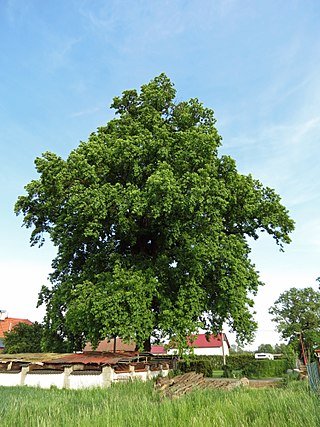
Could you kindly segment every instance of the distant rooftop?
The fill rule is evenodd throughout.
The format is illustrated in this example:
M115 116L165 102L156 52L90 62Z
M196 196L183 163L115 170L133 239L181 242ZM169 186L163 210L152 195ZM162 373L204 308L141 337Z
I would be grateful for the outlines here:
M32 325L32 323L31 321L27 319L15 318L10 317L6 317L6 318L0 320L0 338L4 338L4 334L5 332L9 332L16 326L20 323L23 323L28 325Z

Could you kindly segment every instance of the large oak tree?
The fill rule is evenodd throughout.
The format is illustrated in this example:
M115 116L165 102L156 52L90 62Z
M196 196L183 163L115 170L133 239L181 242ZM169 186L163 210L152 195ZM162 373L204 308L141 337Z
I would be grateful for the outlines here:
M219 331L225 321L240 339L250 339L255 328L252 311L252 298L260 284L257 272L249 257L248 237L257 239L261 230L269 233L280 247L290 242L289 234L293 229L293 223L275 191L264 186L250 175L246 176L239 173L232 157L218 155L221 138L217 131L212 110L204 107L197 99L175 103L175 88L163 73L138 90L127 90L111 104L117 116L99 129L72 151L66 160L48 151L34 161L40 176L25 187L26 195L19 197L14 211L24 214L24 225L32 228L31 245L42 244L47 234L57 248L57 256L53 261L52 287L43 287L39 302L45 304L48 338L67 339L78 349L86 339L96 343L100 338L116 336L134 340L147 349L150 336L160 335L173 336L181 343L200 326L209 331Z

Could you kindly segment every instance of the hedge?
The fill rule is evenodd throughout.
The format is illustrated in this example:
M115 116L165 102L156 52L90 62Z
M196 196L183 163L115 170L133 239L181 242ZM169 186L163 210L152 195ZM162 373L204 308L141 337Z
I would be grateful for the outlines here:
M182 371L182 372L186 372L195 371L199 373L203 373L207 377L213 377L213 371L223 370L223 356L195 356L187 360L182 360L178 362L178 369Z
M181 360L178 364L178 369L185 372L195 371L199 373L203 373L206 377L212 377L214 371L223 370L225 377L241 376L245 376L249 378L257 378L276 377L283 376L287 370L294 367L294 360L288 357L276 360L256 360L252 354L233 354L226 357L226 365L223 366L223 356L195 356L187 360Z

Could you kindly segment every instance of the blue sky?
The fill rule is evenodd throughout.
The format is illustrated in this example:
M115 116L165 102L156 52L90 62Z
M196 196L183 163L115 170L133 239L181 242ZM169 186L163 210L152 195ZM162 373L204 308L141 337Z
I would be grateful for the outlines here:
M38 290L46 280L54 253L49 243L40 249L29 247L29 232L21 227L22 218L13 215L13 206L24 185L36 176L33 163L35 157L48 150L65 156L99 126L104 124L114 115L109 108L113 97L130 88L137 88L163 71L175 82L178 100L197 97L214 110L218 129L223 138L221 153L227 153L236 159L240 173L250 173L278 191L296 222L293 243L281 254L271 238L262 238L252 244L252 257L266 285L261 289L256 300L257 319L259 323L256 343L278 341L266 310L282 292L291 287L317 286L315 280L320 274L319 262L320 248L320 220L318 214L320 203L319 171L320 145L320 2L316 0L295 1L197 0L128 1L2 0L0 4L0 149L2 164L0 172L1 244L0 249L1 309L7 309L10 315L40 320L44 312L35 308Z

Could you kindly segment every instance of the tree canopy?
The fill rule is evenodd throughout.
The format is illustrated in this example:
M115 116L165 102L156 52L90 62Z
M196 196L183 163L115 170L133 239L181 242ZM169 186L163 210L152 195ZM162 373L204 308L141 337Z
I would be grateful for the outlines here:
M292 288L282 293L269 310L270 313L273 317L273 321L277 323L277 331L281 334L282 338L287 340L292 344L296 344L297 349L300 345L300 334L309 355L312 355L314 346L320 346L320 292L315 290L311 287L301 289Z
M40 323L36 322L30 325L23 323L19 323L9 332L5 332L5 352L13 354L16 353L37 353L42 351L41 347L41 343L43 327Z
M257 350L257 352L262 353L271 353L271 354L275 353L275 349L274 349L273 345L269 344L260 344Z
M256 326L253 318L252 299L260 283L257 271L249 258L250 248L246 238L256 238L264 231L271 235L280 247L290 242L289 234L293 229L293 222L273 189L264 186L250 175L242 175L237 170L235 161L231 157L217 154L221 139L215 126L214 112L195 99L175 103L175 88L167 76L162 74L138 90L128 90L112 101L117 116L89 136L88 142L83 142L65 159L48 151L34 161L40 177L26 185L26 195L20 196L14 210L24 215L24 225L32 228L31 245L42 245L47 235L57 248L57 256L53 261L52 286L41 289L39 302L46 305L46 322L48 329L63 339L68 338L75 349L85 340L96 342L102 338L118 335L125 339L133 339L141 346L152 336L173 336L181 342L200 327L208 331L218 332L226 321L241 339L250 339Z
M281 354L286 354L284 355L291 354L292 354L293 350L290 345L289 345L282 343L278 343L280 344L275 344L274 346L271 344L260 344L257 350L257 352L262 353Z

